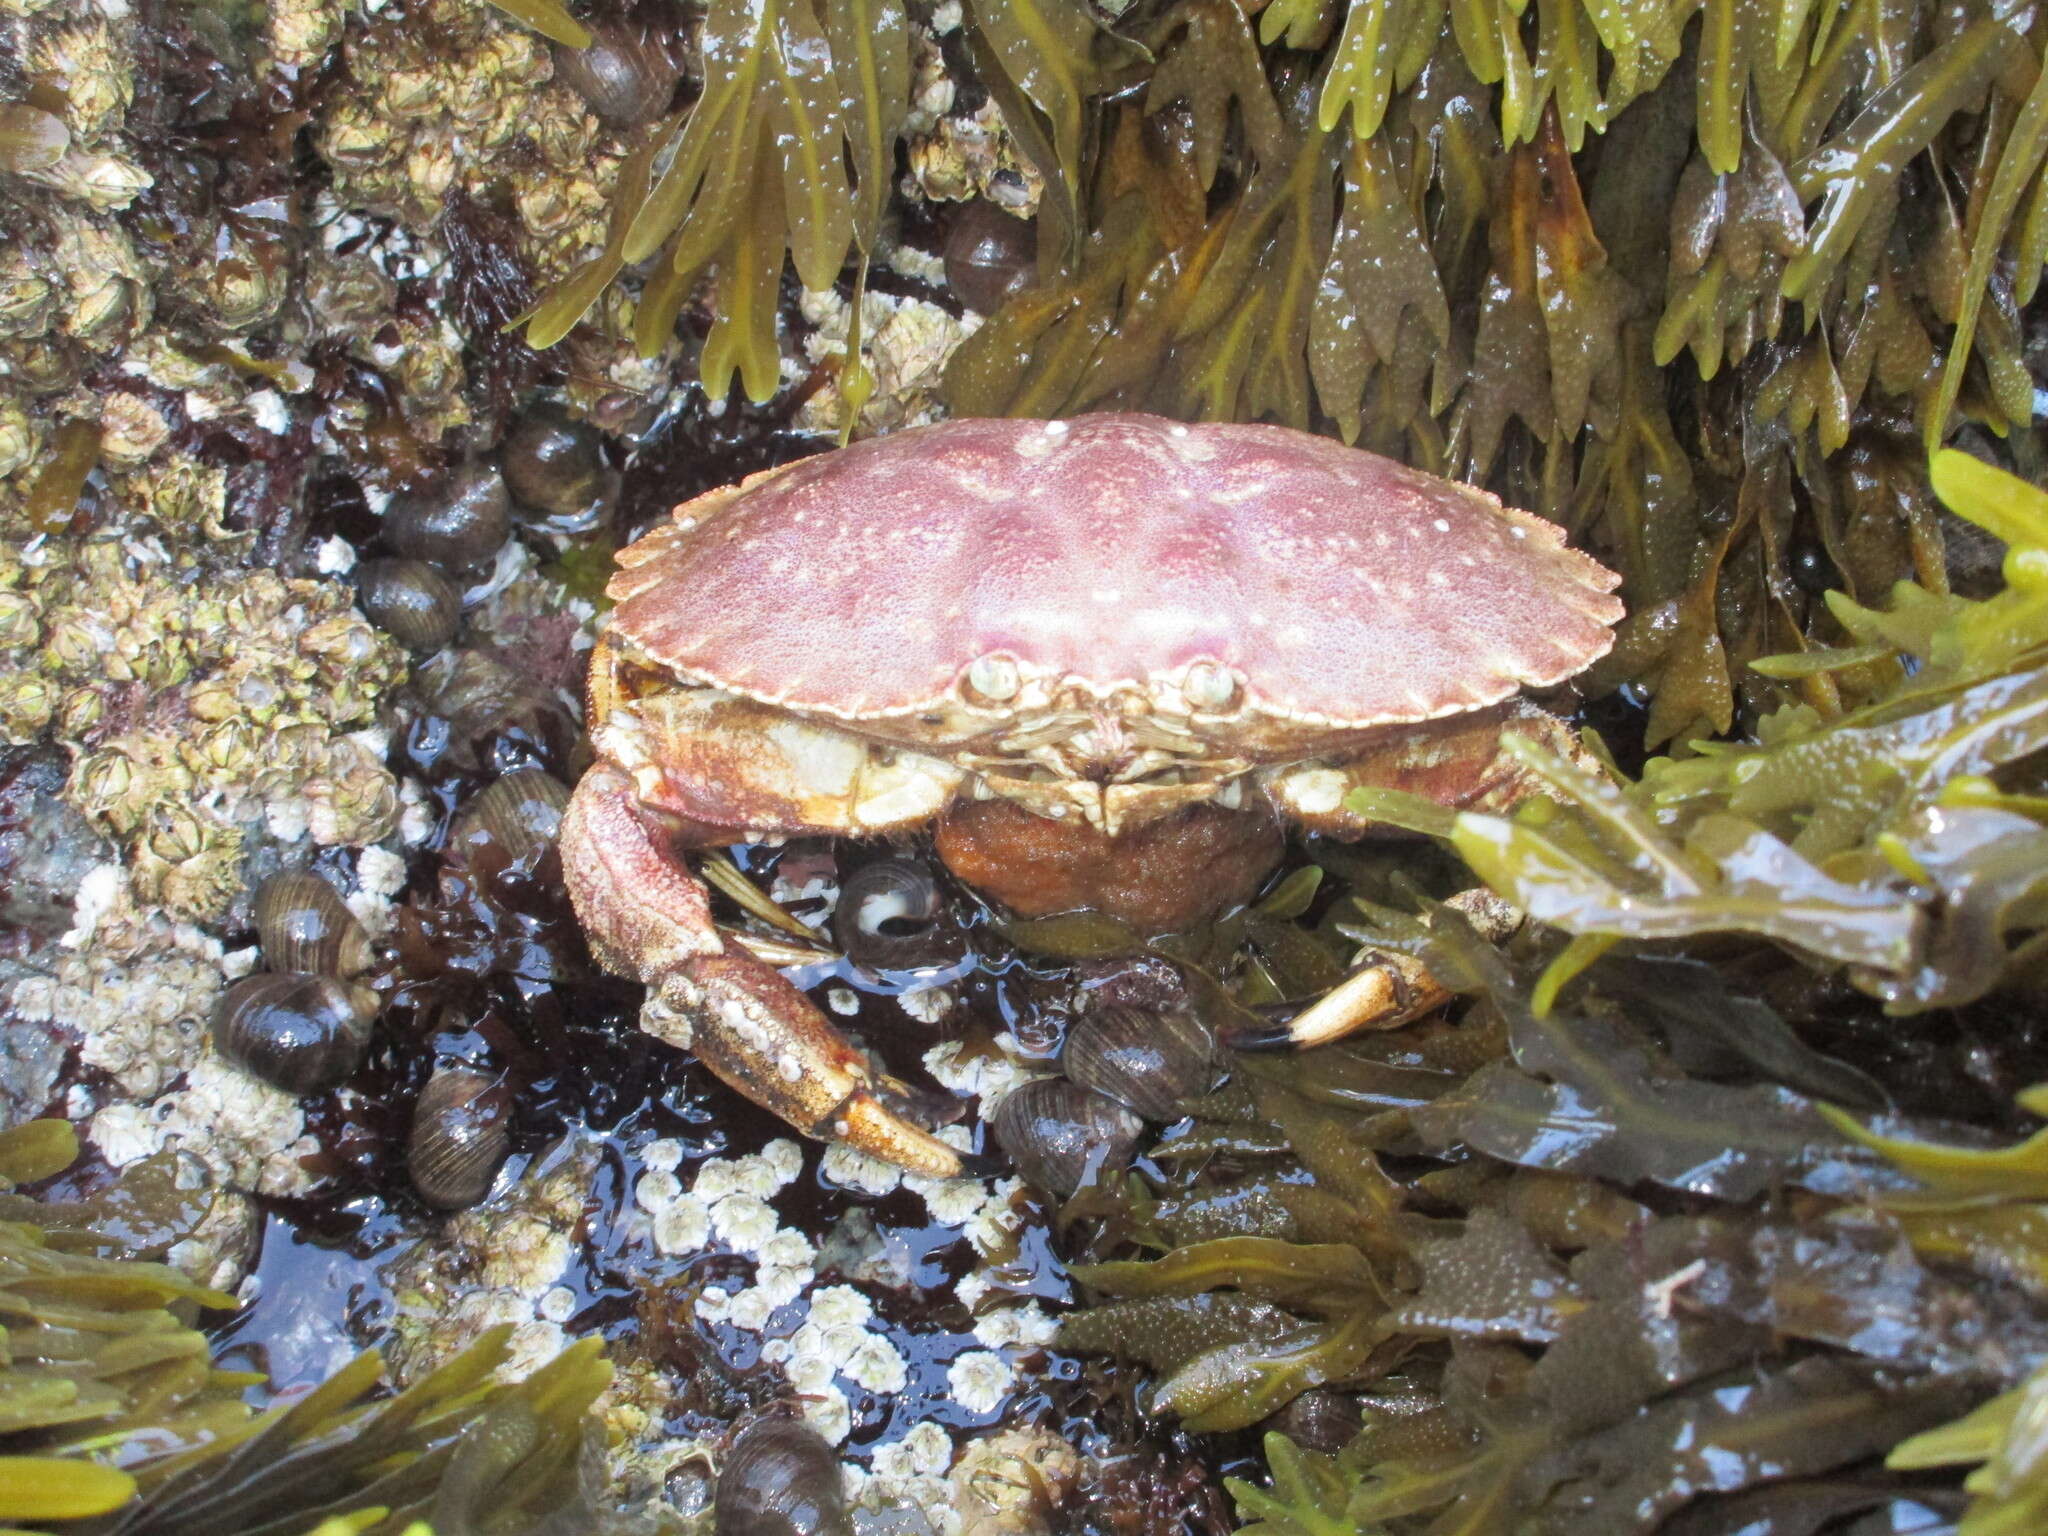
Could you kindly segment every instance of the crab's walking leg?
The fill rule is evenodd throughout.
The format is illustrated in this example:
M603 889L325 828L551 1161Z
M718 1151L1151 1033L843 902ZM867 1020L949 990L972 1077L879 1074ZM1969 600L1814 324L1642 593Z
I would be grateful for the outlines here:
M1262 1033L1240 1032L1231 1035L1228 1042L1235 1049L1306 1048L1335 1041L1355 1032L1398 1028L1446 1006L1453 995L1416 956L1393 950L1366 950L1348 977L1302 1012ZM1522 921L1522 913L1482 888L1459 892L1444 904L1464 915L1483 939L1495 943L1508 937Z
M1502 813L1540 790L1540 784L1502 744L1504 736L1521 735L1596 772L1597 766L1566 724L1525 701L1517 701L1433 729L1404 736L1334 764L1288 767L1268 778L1266 790L1283 813L1316 831L1350 839L1371 834L1376 824L1343 805L1352 788L1402 788L1449 807ZM1341 984L1270 1035L1231 1042L1240 1046L1313 1046L1362 1030L1395 1028L1442 1007L1452 995L1419 959L1401 952L1372 952ZM1483 890L1473 890L1451 900L1488 940L1504 939L1521 921L1521 913Z
M777 971L717 933L706 891L641 804L630 777L615 767L599 763L579 782L564 818L561 841L564 872L576 910L601 965L644 981L654 990L642 1015L643 1027L670 1043L691 1049L719 1078L808 1135L841 1138L867 1153L920 1173L949 1178L962 1170L955 1150L882 1104L864 1059Z

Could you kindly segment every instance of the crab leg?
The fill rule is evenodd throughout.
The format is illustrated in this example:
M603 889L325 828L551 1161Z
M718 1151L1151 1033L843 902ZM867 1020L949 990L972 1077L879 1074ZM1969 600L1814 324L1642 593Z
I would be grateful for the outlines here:
M597 960L608 969L637 977L652 988L641 1025L669 1043L689 1049L721 1080L808 1135L843 1139L864 1152L919 1173L948 1178L962 1171L956 1151L883 1104L863 1056L777 971L719 934L712 921L708 893L640 802L631 779L618 768L600 762L578 784L565 815L561 843L569 892Z
M1345 807L1344 800L1355 787L1408 789L1445 806L1501 813L1542 790L1540 784L1502 744L1504 736L1520 735L1597 772L1597 765L1565 723L1525 701L1519 701L1365 751L1332 766L1287 767L1267 779L1266 788L1281 811L1314 830L1352 839L1376 831L1375 822ZM1452 995L1415 956L1372 951L1346 979L1289 1022L1258 1038L1232 1041L1239 1046L1314 1046L1363 1030L1396 1028L1443 1006ZM1504 937L1520 924L1522 914L1482 889L1461 893L1451 901L1490 941Z
M1596 774L1604 771L1564 722L1523 700L1414 730L1332 762L1292 765L1262 774L1263 785L1282 814L1309 829L1347 840L1385 831L1379 823L1344 806L1350 791L1366 787L1404 790L1449 808L1502 813L1543 790L1540 782L1503 744L1503 738L1518 735Z
M1399 951L1362 949L1350 975L1300 1013L1265 1032L1236 1032L1227 1041L1235 1049L1307 1048L1332 1042L1363 1030L1392 1030L1444 1007L1453 995L1419 958ZM1445 904L1461 913L1487 942L1501 942L1519 926L1524 914L1480 887L1452 895Z

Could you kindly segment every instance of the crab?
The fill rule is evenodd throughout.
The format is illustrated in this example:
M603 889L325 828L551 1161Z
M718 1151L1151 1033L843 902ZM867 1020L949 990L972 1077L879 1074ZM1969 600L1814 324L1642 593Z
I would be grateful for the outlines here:
M1059 421L953 419L759 473L677 507L672 521L623 551L608 591L617 605L591 662L589 701L595 763L572 794L560 845L572 900L600 963L649 985L641 1024L792 1125L933 1177L958 1173L959 1153L899 1109L894 1086L773 967L719 931L687 850L797 835L896 836L932 827L938 857L969 886L1023 916L1092 907L1151 935L1188 927L1252 896L1283 854L1286 824L1351 838L1374 829L1344 804L1355 786L1403 787L1451 807L1505 808L1534 789L1502 738L1519 733L1571 753L1570 729L1518 695L1568 678L1609 650L1617 575L1564 544L1562 529L1478 491L1320 437L1272 425L1189 425L1135 413Z

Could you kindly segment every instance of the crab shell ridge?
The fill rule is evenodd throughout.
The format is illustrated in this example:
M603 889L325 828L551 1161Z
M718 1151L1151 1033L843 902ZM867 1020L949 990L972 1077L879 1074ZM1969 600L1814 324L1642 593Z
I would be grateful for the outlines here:
M1273 720L1342 733L1421 722L1483 707L1578 672L1612 646L1619 576L1565 545L1561 528L1482 493L1324 438L1272 425L1187 425L1141 414L1098 414L1067 421L963 419L917 428L782 467L677 507L674 521L620 555L614 629L645 662L730 693L871 728L913 716L936 728L974 702L991 657L1012 662L1021 693L1102 700L1134 693L1173 713Z

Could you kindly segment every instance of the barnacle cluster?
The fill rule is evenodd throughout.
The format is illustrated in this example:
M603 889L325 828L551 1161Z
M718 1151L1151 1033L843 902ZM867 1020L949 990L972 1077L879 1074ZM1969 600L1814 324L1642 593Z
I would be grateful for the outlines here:
M546 41L525 30L500 24L483 7L443 0L393 22L350 33L341 46L344 87L320 116L319 151L335 173L335 193L342 206L391 212L422 233L436 225L453 197L510 198L523 242L518 255L545 266L554 241L572 254L602 226L606 198L593 178L616 170L617 157L601 154L602 129L573 92L551 82L555 72ZM505 184L514 160L531 168Z
M47 727L80 746L67 792L74 805L128 850L139 891L175 916L218 920L242 892L240 864L246 825L266 818L277 828L303 827L320 843L374 842L391 830L398 812L397 785L381 762L381 743L357 735L374 724L376 700L405 673L397 647L353 612L348 591L331 583L283 580L270 571L214 571L197 551L58 538L0 556L0 585L10 658L4 714L8 741L32 741Z

